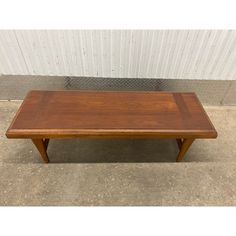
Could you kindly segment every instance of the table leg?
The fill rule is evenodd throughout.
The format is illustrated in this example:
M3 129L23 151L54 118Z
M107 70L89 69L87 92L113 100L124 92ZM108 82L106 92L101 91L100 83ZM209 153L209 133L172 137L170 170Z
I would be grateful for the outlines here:
M46 164L47 163L49 162L49 159L46 151L47 149L48 144L49 140L50 139L32 139L32 141L40 153L42 158Z
M43 140L45 144L46 149L46 151L49 143L49 139L43 139Z
M177 162L180 162L183 158L185 154L193 142L195 140L193 139L189 138L191 139L183 139L183 142L181 139L177 139L177 142L180 149L179 153L176 159Z
M176 139L179 149L180 151L182 146L183 140L183 139Z

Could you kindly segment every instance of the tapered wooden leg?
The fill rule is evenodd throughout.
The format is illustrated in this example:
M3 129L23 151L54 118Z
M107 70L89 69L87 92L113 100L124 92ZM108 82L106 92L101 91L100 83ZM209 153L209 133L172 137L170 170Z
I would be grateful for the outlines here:
M183 139L185 140L181 141L182 142L180 150L178 155L176 159L177 162L180 162L183 158L185 154L191 145L193 143L194 139ZM179 142L178 140L177 142Z
M182 146L183 140L182 139L176 139L179 149L180 151Z
M48 163L49 161L49 159L46 151L47 149L48 144L49 140L47 139L32 139L32 141L35 145L39 152L40 152L41 156L45 163Z
M43 139L43 142L44 140L46 151L49 143L49 139Z

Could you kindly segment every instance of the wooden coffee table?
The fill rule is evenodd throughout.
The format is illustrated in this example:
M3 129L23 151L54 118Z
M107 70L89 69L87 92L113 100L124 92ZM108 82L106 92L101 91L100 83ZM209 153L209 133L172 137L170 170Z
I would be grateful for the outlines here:
M181 161L188 149L195 139L200 138L217 138L217 133L200 102L194 93L151 92L113 92L107 91L103 92L93 91L30 91L27 95L17 113L6 133L7 138L26 138L31 139L37 148L45 162L48 163L49 159L46 151L50 138L74 138L97 137L101 138L106 137L113 138L117 137L128 138L161 138L176 139L179 150L176 161Z

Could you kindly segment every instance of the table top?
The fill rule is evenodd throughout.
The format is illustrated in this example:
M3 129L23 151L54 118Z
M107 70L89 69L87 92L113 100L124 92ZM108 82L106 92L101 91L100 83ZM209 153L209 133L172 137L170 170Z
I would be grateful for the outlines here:
M24 100L6 134L10 138L37 137L59 137L98 136L145 136L176 137L215 138L217 133L195 93L157 92L143 92L91 91L73 91L69 90L65 91L39 91L35 90L29 92Z

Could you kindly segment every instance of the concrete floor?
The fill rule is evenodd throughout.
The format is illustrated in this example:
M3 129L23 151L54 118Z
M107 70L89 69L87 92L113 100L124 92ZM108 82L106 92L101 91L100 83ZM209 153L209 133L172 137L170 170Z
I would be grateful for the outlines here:
M51 162L50 164L43 164L37 151L30 140L14 140L6 139L5 132L21 102L14 102L0 101L0 205L145 205L163 205L167 206L188 205L236 205L236 106L209 106L205 107L218 132L218 138L210 140L196 140L186 155L186 162L174 163L178 150L175 140L95 140L90 139L74 140L51 140L48 151Z

